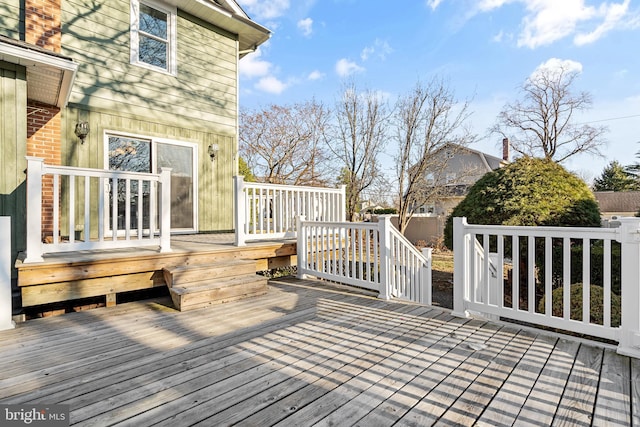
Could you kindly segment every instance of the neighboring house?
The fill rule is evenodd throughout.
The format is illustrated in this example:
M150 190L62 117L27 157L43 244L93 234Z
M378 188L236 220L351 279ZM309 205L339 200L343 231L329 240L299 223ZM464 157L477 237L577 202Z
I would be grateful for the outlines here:
M504 166L509 162L509 142L506 138L503 142L503 159L476 150L451 144L439 151L438 155L441 159L434 163L445 165L436 171L428 171L425 175L425 185L430 186L435 186L441 189L435 197L427 204L418 208L415 212L427 216L448 216L452 210L464 197L471 186L487 173Z
M594 192L595 197L601 212L601 216L603 220L610 220L614 217L626 217L635 216L640 210L640 191L614 192L610 192Z
M171 229L175 232L205 232L233 230L233 175L237 174L238 130L238 60L269 38L270 31L250 19L234 0L0 0L0 215L12 217L12 256L25 249L26 184L26 156L44 157L44 164L157 173L160 167L172 167ZM42 218L45 225L53 221L53 183L44 181ZM124 224L124 211L118 211L118 224ZM144 188L144 201L149 196ZM118 197L124 197L124 187Z
M444 230L444 223L453 210L467 194L469 188L485 174L509 164L510 152L509 140L505 138L503 142L503 157L499 158L473 149L452 144L444 148L438 153L441 159L433 163L444 167L438 167L438 171L427 171L425 178L425 185L438 187L437 195L426 204L417 208L404 234L412 242L424 242L428 244L436 244L443 234Z

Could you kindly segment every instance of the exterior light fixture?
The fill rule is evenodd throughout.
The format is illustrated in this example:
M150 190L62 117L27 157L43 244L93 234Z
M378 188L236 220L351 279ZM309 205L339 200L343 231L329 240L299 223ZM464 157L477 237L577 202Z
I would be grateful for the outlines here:
M83 145L89 132L89 123L85 121L82 121L77 123L75 129L75 134L80 140Z
M212 161L214 160L219 150L219 148L218 144L210 144L207 151Z

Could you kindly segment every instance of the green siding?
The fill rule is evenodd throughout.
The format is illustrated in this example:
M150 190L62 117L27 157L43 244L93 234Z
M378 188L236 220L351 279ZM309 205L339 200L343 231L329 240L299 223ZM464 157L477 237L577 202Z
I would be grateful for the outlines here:
M23 0L0 0L0 35L8 37L13 39L20 40L23 33L24 35L24 15Z
M125 109L135 115L151 117L180 126L186 117L192 121L191 127L235 136L237 103L236 76L236 41L218 32L189 20L188 15L180 13L177 20L177 77L130 64L129 1L114 1L93 6L81 0L68 0L63 3L63 26L62 53L79 62L79 68L70 103L89 107L121 111ZM78 13L84 14L81 20L71 18Z
M26 208L26 177L24 172L26 168L26 72L24 67L11 64L0 61L0 165L0 216L11 216L13 266L17 252L25 250ZM15 276L15 271L11 274Z
M152 137L159 137L198 144L198 217L199 232L233 230L233 186L232 177L236 170L237 140L237 46L236 37L180 11L177 18L177 76L170 75L130 64L130 32L129 1L122 0L96 3L82 0L64 0L63 8L62 54L73 58L79 65L68 108L62 110L62 161L65 165L95 168L104 168L104 135L107 130ZM91 131L84 145L80 144L72 131L79 120L89 120ZM218 144L220 148L217 159L212 163L207 153L208 144Z
M233 230L232 208L233 204L233 186L232 177L235 172L235 138L224 135L151 121L141 118L135 118L114 112L95 111L78 108L66 108L62 116L62 151L65 155L63 163L70 166L104 169L105 165L104 138L106 132L121 132L150 137L157 137L198 144L198 213L199 231L204 232ZM85 120L89 122L91 131L83 145L73 133L76 122ZM217 158L212 162L207 152L209 144L218 144L220 148Z

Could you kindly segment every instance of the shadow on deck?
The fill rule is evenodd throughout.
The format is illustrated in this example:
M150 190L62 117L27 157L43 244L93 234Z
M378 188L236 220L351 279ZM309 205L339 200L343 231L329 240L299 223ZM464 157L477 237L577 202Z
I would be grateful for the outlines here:
M144 301L32 321L0 333L0 357L5 367L0 374L0 403L34 403L70 405L72 425L262 425L302 426L315 425L350 425L373 426L402 425L549 425L556 424L625 426L640 423L640 362L616 354L613 349L508 324L453 318L448 311L432 307L378 299L318 281L289 279L271 281L267 295L183 313L175 311L168 300Z

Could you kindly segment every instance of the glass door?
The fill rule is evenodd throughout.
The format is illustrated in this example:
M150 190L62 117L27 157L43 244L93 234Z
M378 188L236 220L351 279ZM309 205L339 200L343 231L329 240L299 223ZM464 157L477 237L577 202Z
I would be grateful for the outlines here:
M195 190L195 177L194 173L195 167L195 146L189 145L180 145L173 143L159 142L155 144L156 151L156 173L160 173L160 168L165 167L172 169L171 176L171 227L172 231L196 231L195 220L196 201L194 196Z
M134 172L159 173L162 167L171 168L171 231L194 232L197 228L197 198L195 194L197 182L196 169L196 144L124 136L108 135L108 169L113 170ZM107 187L109 203L109 211L105 213L105 221L108 233L112 231L112 216L115 201L117 201L117 231L125 230L126 208L129 204L129 228L133 231L138 229L138 215L140 203L142 206L142 228L148 233L151 221L149 217L151 203L157 203L158 198L149 182L143 182L142 197L139 201L138 181L131 181L127 201L126 181L118 180L117 188L113 189L111 182ZM157 217L155 223L159 224Z

